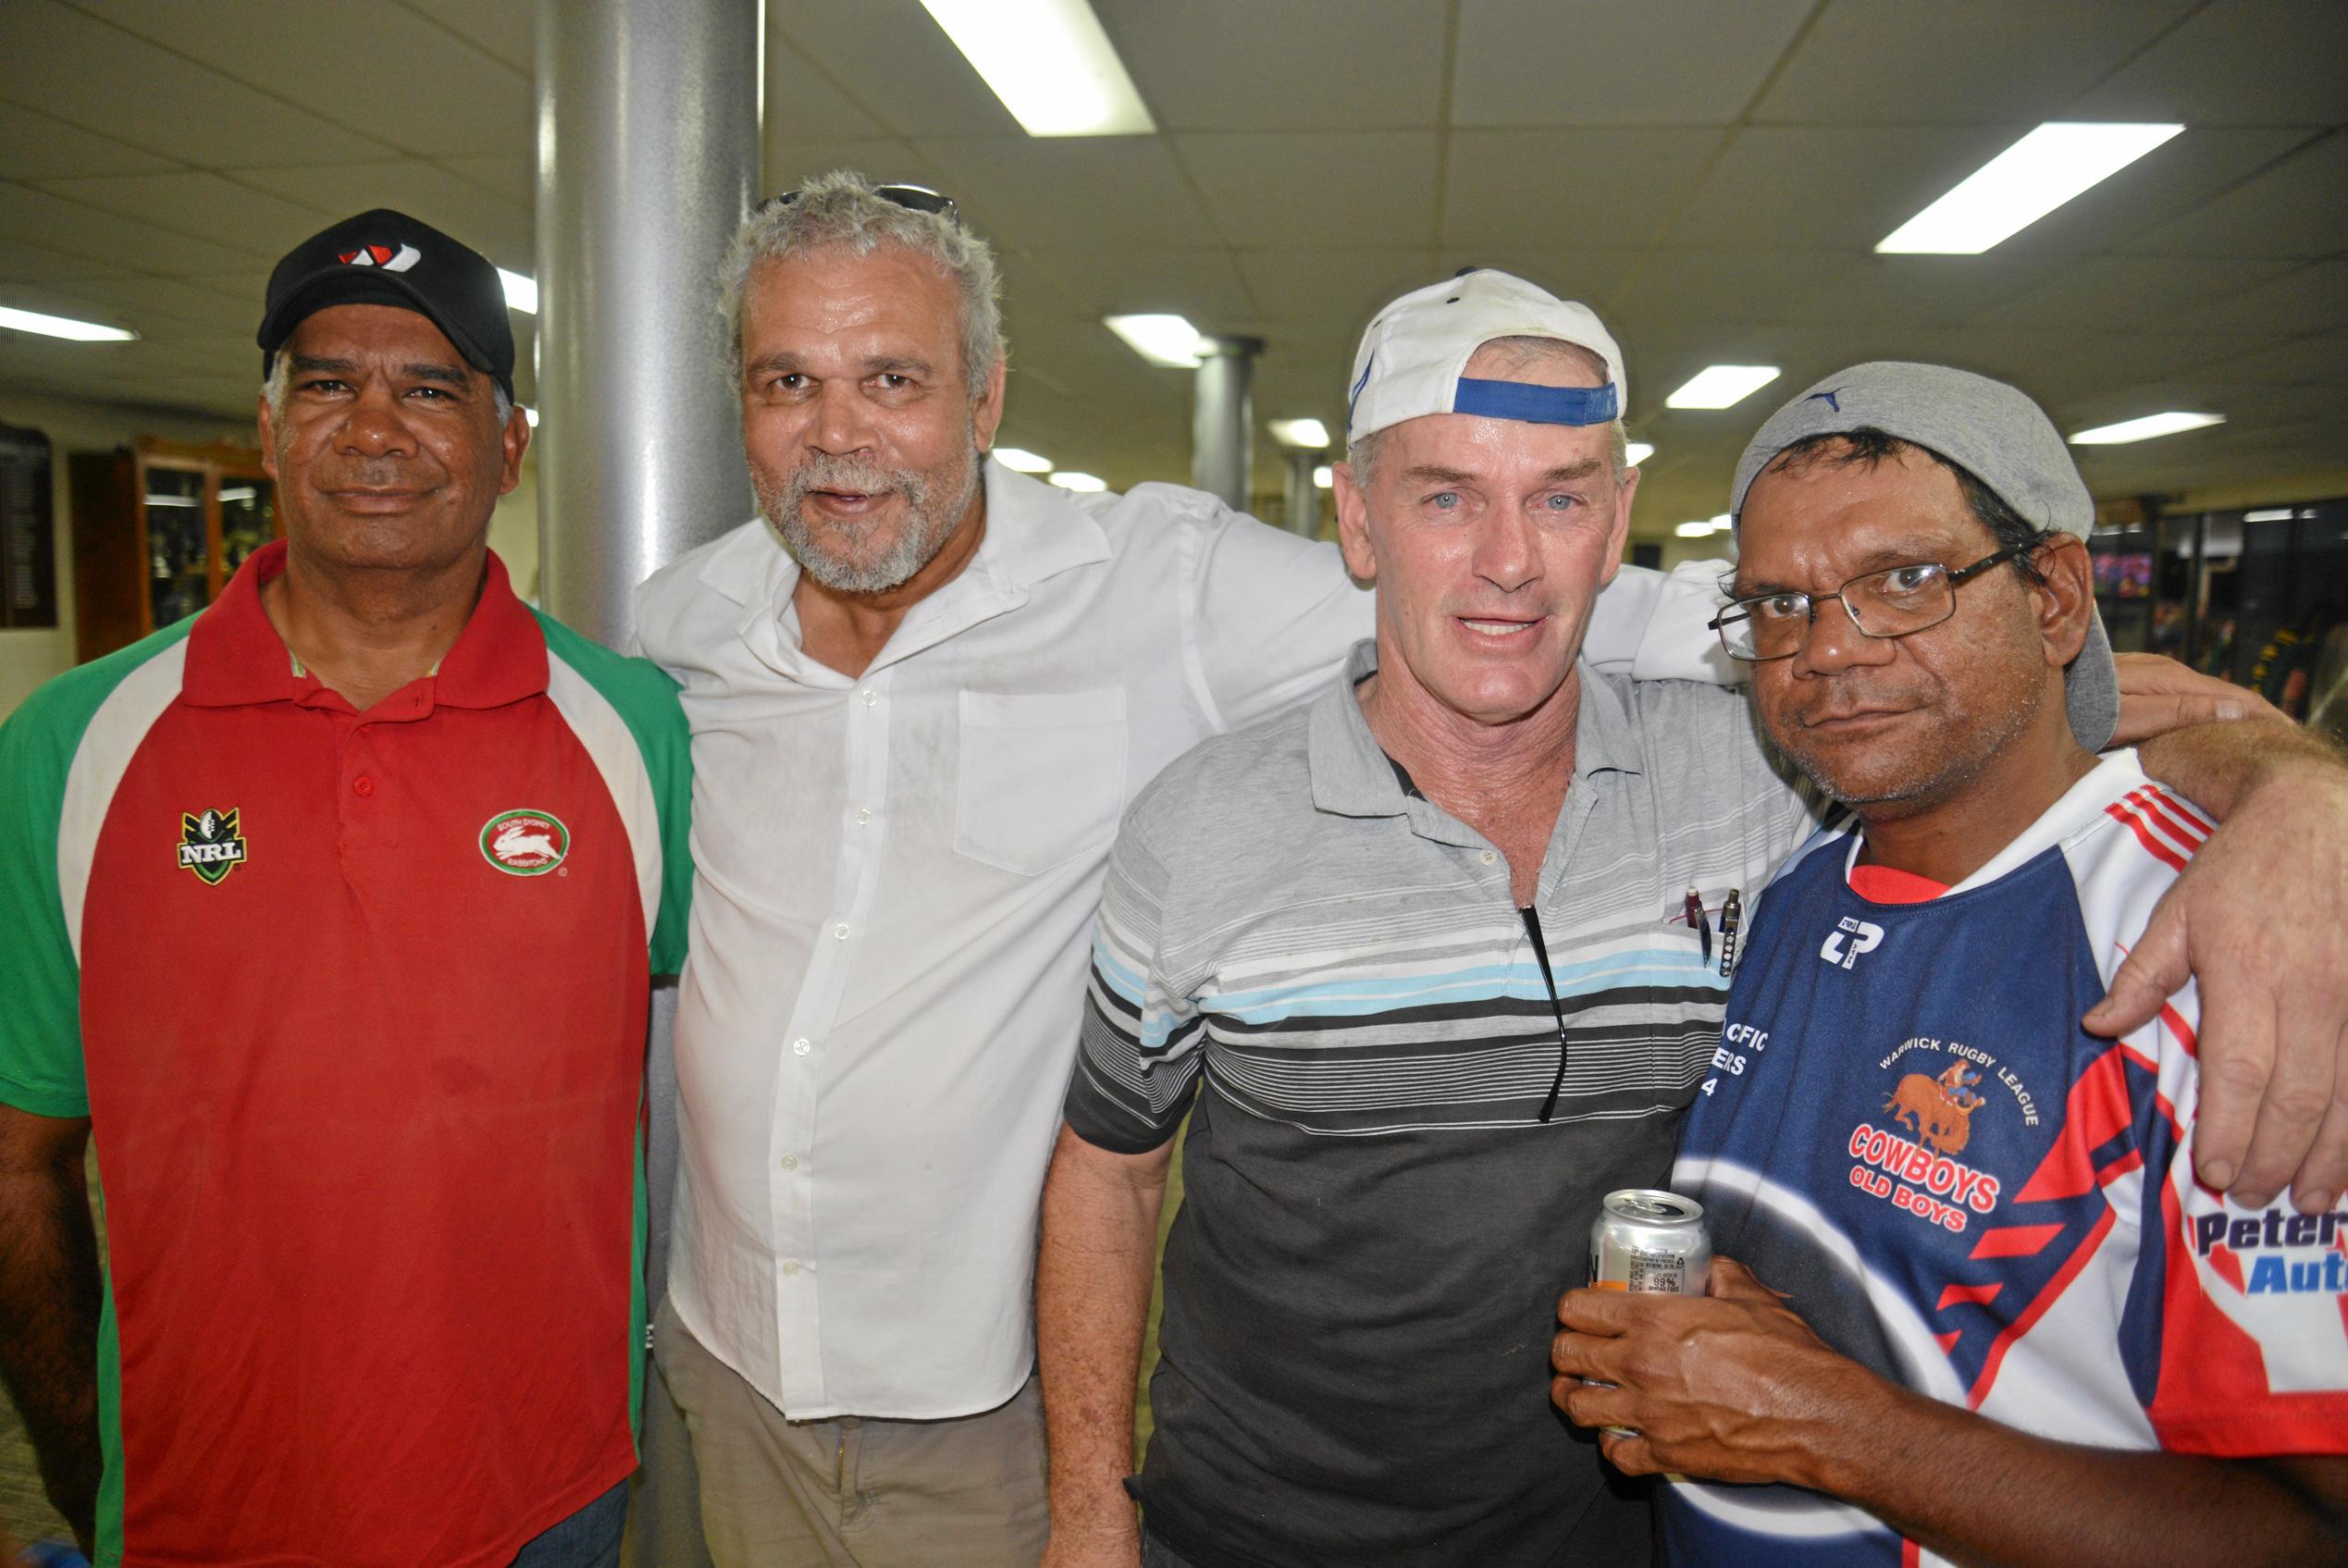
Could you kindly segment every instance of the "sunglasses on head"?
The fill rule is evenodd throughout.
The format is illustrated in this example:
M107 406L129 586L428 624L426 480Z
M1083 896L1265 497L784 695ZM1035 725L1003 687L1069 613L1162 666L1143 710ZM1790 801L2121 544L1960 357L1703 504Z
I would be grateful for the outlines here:
M907 184L885 184L872 188L874 194L905 209L941 216L958 226L958 205L952 197L927 188ZM760 212L794 204L804 192L793 191L773 196L760 204Z

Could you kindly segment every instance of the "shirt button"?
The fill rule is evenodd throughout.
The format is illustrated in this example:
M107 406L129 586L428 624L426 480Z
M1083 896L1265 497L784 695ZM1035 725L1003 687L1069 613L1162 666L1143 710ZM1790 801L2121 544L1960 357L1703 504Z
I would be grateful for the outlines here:
M801 1265L796 1260L786 1260L782 1266L782 1273L787 1278L795 1277L800 1272Z
M792 1042L791 1049L795 1054L802 1056L808 1055L811 1048L810 1042L803 1037Z
M374 792L375 786L370 777L361 776L353 781L352 788L355 794L363 797L371 796Z
M1488 866L1495 863L1497 858L1494 851L1487 849L1480 853L1479 858L1481 863Z
M855 821L860 824L869 823L874 814L870 807L859 807L855 813Z
M787 1154L781 1158L780 1162L782 1168L787 1171L792 1171L797 1168L799 1163L797 1155Z
M833 933L836 939L845 940L850 935L850 928L846 922L836 923L833 929Z
M868 708L877 703L878 698L876 690L867 689L859 693L862 701Z

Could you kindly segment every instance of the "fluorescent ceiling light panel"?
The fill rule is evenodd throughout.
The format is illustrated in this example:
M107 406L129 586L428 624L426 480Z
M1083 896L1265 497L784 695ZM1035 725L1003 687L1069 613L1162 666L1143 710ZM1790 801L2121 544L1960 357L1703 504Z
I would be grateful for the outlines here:
M1326 450L1330 444L1328 430L1322 422L1315 418L1272 419L1268 426L1276 439L1283 446L1303 450Z
M1729 532L1733 526L1733 519L1731 514L1724 512L1710 518L1709 526L1713 533Z
M2295 512L2290 508L2255 510L2245 512L2243 522L2266 522L2292 520Z
M1698 538L1709 537L1712 530L1711 523L1701 520L1693 520L1675 525L1674 536L1685 538Z
M525 405L523 410L528 426L534 429L539 425L539 414L535 407Z
M506 302L510 308L527 314L536 314L538 310L538 290L534 278L499 267L498 271Z
M1668 408L1716 410L1729 408L1780 376L1779 367L1727 364L1714 364L1699 373L1667 398Z
M2204 413L2183 412L2165 412L2074 433L2068 438L2071 445L2125 444L2166 436L2223 423L2224 415Z
M1182 316L1176 315L1108 315L1105 323L1143 359L1155 365L1193 369L1202 362L1202 335Z
M1878 253L1978 254L1988 250L2171 139L2185 128L2180 124L2047 122L2035 129L1879 242Z
M1048 483L1076 492L1101 492L1106 489L1106 482L1094 475L1072 471L1062 471L1050 474Z
M1333 487L1332 465L1321 464L1315 468L1313 477L1316 488L1321 489L1329 489Z
M1631 441L1626 444L1625 460L1628 466L1637 467L1652 456L1656 449L1651 443Z
M217 492L217 500L224 504L255 500L258 488L250 485L224 488Z
M119 341L135 340L139 335L132 331L78 320L0 306L0 327L79 341Z
M999 446L992 449L991 454L997 463L1009 469L1024 474L1047 474L1053 466L1049 460L1040 455L1022 449Z
M923 6L1006 108L1032 136L1148 135L1157 129L1087 0L922 0Z

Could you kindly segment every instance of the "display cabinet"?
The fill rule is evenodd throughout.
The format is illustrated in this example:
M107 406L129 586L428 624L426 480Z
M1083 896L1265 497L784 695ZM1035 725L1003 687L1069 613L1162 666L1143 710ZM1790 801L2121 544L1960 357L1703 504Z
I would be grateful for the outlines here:
M209 604L246 557L278 534L274 491L256 451L223 443L201 446L143 438L115 452L74 454L69 463L79 658L86 662L200 611Z

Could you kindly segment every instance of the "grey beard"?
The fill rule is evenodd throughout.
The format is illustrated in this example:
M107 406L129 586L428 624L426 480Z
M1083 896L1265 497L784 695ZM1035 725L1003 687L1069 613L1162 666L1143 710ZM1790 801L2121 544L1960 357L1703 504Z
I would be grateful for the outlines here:
M899 586L935 558L968 510L979 479L978 453L971 449L959 483L944 495L927 475L912 470L887 470L854 458L818 457L800 466L778 486L752 474L761 508L803 571L824 586L839 593L875 594ZM830 548L822 531L808 525L803 506L812 491L834 488L874 494L894 490L906 498L907 518L888 549L873 559L846 558Z

